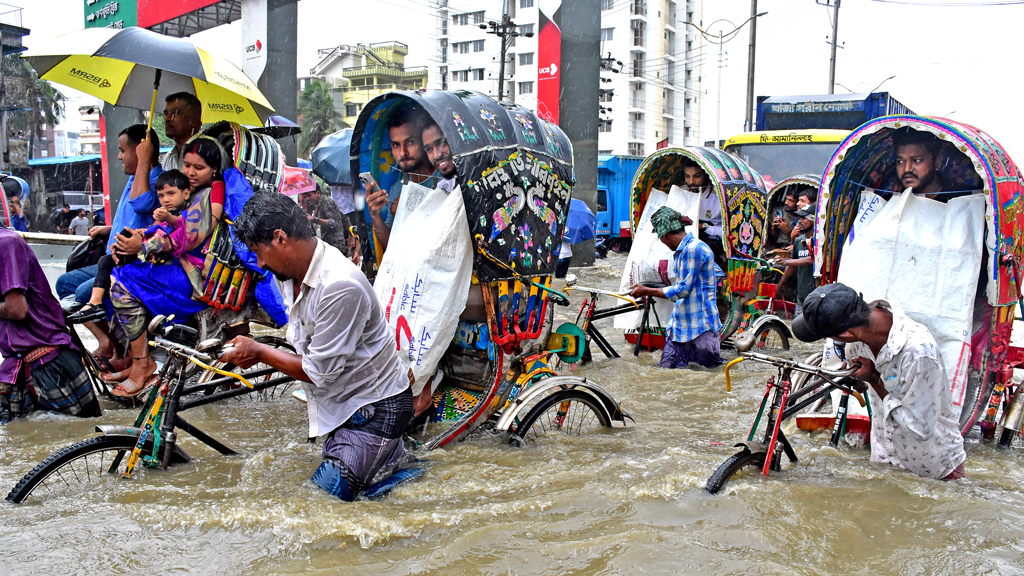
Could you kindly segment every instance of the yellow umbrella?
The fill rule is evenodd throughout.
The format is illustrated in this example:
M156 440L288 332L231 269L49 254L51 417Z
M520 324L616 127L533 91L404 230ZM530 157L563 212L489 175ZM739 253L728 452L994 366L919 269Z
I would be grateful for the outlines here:
M195 94L202 104L202 121L208 123L224 120L249 125L261 125L275 111L253 82L238 67L205 51L186 39L164 36L143 28L130 27L125 29L93 28L72 32L56 38L45 45L28 51L24 56L35 69L40 78L62 84L97 97L111 104L150 110L151 122L157 98L180 92Z

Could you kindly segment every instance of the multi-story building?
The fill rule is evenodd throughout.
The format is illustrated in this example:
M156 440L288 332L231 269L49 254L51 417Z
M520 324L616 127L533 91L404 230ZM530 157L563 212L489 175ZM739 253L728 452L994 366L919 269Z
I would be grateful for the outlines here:
M701 144L699 122L702 97L701 74L704 45L696 28L685 23L700 24L704 0L593 0L601 3L601 55L603 59L600 88L599 149L600 154L647 155L660 147ZM545 2L542 7L539 0L437 0L436 25L437 47L431 88L476 90L496 97L498 93L501 40L486 29L488 21L501 21L506 12L523 35L511 41L506 57L503 98L537 110L538 74L549 73L550 67L541 65L538 56L539 28L549 15L540 13L558 2ZM571 17L571 13L556 11L561 18ZM574 89L563 85L562 91Z
M101 152L101 145L99 123L100 122L99 105L84 105L78 107L80 124L79 141L81 154L97 154Z
M343 115L346 123L353 127L363 106L380 94L395 90L415 90L427 87L428 71L426 66L405 67L405 58L409 52L407 44L393 41L368 45L360 44L354 46L344 45L318 50L321 61L311 70L309 76L299 78L299 90L303 90L313 78L326 82L330 86L336 109Z

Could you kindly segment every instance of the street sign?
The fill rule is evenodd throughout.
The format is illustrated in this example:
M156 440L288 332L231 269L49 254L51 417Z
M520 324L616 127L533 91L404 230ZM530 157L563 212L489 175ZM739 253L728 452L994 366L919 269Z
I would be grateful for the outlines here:
M110 27L119 29L137 25L137 13L136 0L84 0L84 28Z

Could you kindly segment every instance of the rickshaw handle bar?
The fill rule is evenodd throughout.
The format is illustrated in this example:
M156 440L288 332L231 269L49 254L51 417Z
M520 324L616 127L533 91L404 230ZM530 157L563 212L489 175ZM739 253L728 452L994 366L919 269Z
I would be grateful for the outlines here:
M574 290L585 292L595 295L597 294L611 296L628 302L637 306L638 301L627 294L629 293L618 293L600 289L582 286L567 286L564 290L567 292Z

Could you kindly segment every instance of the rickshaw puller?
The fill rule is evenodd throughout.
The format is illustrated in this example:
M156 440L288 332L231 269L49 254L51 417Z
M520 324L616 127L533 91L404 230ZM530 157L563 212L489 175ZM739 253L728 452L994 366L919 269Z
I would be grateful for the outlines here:
M245 369L260 361L302 382L306 392L310 437L325 435L323 461L311 479L320 487L343 500L352 501L382 468L398 463L406 454L401 436L413 415L413 396L382 309L365 275L339 251L316 237L307 218L295 202L280 194L263 193L252 196L235 222L235 235L257 255L258 265L274 274L289 316L286 338L298 353L279 350L240 335L230 342L235 346L220 358Z
M847 343L845 354L849 362L861 365L852 376L861 382L860 389L869 393L874 412L871 421L871 461L895 465L927 478L953 480L963 477L966 456L943 364L936 341L926 327L908 317L898 306L882 300L866 303L856 291L840 282L818 287L803 301L803 313L793 321L793 334L806 343L828 338Z
M661 242L674 251L669 273L674 285L663 288L654 288L641 285L632 288L631 297L653 296L674 300L674 307L665 329L666 342L659 366L666 368L684 368L692 361L706 367L713 367L722 363L718 331L721 327L716 304L716 266L711 249L703 242L685 231L685 227L693 224L689 218L668 207L663 206L654 213L650 221Z

